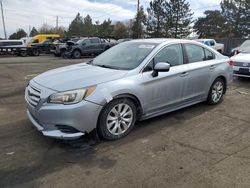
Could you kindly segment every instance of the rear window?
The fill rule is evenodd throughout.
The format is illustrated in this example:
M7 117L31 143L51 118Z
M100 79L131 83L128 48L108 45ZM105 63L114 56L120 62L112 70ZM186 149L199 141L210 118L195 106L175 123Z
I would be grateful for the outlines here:
M11 46L22 45L22 42L14 41L13 42L9 41L7 42L2 42L1 41L0 46Z
M205 53L205 60L210 60L215 59L215 55L210 51L206 49L204 49Z

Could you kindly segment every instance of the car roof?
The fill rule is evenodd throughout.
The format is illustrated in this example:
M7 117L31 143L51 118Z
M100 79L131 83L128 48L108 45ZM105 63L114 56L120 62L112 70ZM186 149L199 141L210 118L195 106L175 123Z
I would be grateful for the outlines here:
M0 42L23 42L23 40L0 40Z
M213 40L215 39L195 39L195 41L208 41Z
M151 43L155 43L159 44L164 43L181 42L193 42L193 41L186 39L180 39L164 38L151 38L149 39L137 39L129 41L127 42L140 42Z

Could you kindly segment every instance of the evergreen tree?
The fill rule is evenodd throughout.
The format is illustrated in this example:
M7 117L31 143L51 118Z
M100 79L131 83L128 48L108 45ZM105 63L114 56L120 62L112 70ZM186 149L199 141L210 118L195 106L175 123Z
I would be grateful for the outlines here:
M197 19L194 25L194 30L199 36L199 38L215 38L224 37L228 34L225 31L225 27L226 19L222 16L220 11L218 10L208 10L204 12L205 16L206 17L201 17Z
M166 26L167 36L169 36L175 38L184 38L188 36L191 32L191 28L190 24L192 23L192 17L193 13L191 12L190 5L186 0L170 0L167 4L167 10L168 8L167 17L167 21Z
M20 39L24 37L27 37L27 33L22 29L20 27L17 31L9 36L9 39Z
M225 0L221 2L222 15L226 20L227 32L229 33L230 37L244 37L249 36L250 28L249 30L250 24L250 12L249 8L250 4L250 0Z
M68 36L82 36L84 32L83 30L84 28L84 24L83 19L80 15L80 14L79 12L71 23L70 23L68 31Z
M103 23L98 26L98 32L97 32L99 37L106 38L112 37L111 36L113 31L114 25L113 27L112 22L109 18L108 20L104 20Z
M167 34L165 34L166 16L166 12L167 12L166 8L167 1L165 0L154 0L150 2L149 7L147 10L148 15L145 22L146 30L146 34L151 37L158 38L163 37Z
M35 35L39 34L39 33L35 27L32 27L32 31L31 29L29 36L32 37L36 36Z
M94 26L92 22L92 17L91 19L90 15L88 15L84 18L83 23L83 36L88 37L94 36L95 32L94 30L95 30Z
M143 6L141 6L135 17L131 30L132 32L132 38L140 38L144 37L144 27L143 22L144 24L146 20L146 16L144 12Z

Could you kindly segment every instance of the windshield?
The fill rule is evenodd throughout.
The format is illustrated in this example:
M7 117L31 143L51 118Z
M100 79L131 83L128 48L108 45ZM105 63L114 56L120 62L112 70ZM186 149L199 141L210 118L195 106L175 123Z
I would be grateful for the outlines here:
M81 44L85 39L81 39L76 42L77 44Z
M135 68L142 63L142 62L157 45L157 44L153 43L137 42L126 42L117 45L108 50L97 57L93 60L92 64L98 66L100 66L108 68L118 69L127 70L131 70Z
M247 53L250 53L250 40L247 40L239 47L239 51L245 53L243 52Z

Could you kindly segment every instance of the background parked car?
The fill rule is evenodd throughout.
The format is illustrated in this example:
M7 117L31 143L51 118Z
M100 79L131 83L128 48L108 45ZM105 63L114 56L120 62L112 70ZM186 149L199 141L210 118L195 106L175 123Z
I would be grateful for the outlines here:
M44 41L40 43L36 43L31 45L33 48L37 48L40 52L41 53L48 53L46 54L50 53L51 50L54 46L53 41L54 43L55 39L48 39L44 40Z
M246 41L242 43L239 47L233 49L231 53L231 56L237 55L238 54L242 51L244 51L250 48L250 40L246 40Z
M250 77L250 46L244 45L244 50L241 48L239 48L240 52L239 50L240 53L232 57L231 58L231 64L232 64L235 66L233 67L234 71L234 75L240 77ZM247 43L244 44L248 44L248 41Z
M127 38L123 39L120 39L116 42L120 43L132 40L131 38Z
M92 37L90 38L84 38L78 41L73 45L69 46L68 44L66 49L65 56L69 58L79 58L82 56L88 55L95 56L100 54L115 45L97 37Z
M46 40L47 39L59 39L60 37L60 35L56 34L40 34L33 37L33 38L28 45L28 47L31 47L31 45L36 43L40 43Z
M24 57L28 55L39 55L39 53L36 48L31 47L27 47L24 41L25 40L0 40L0 55L10 54L12 55L16 55Z
M200 42L206 45L211 47L221 53L224 53L224 44L220 43L218 43L213 39L197 39L196 41Z
M61 39L54 42L54 45L52 49L51 48L51 53L53 53L56 57L60 57L60 56L64 57L65 56L65 52L67 51L68 46L72 46L73 45L79 40L81 39L79 38L68 38L70 39L66 38L68 39Z

